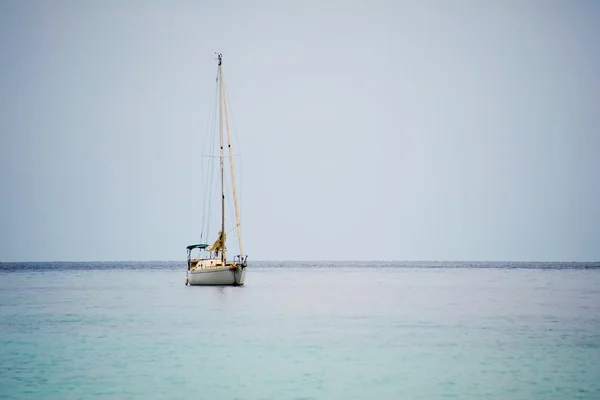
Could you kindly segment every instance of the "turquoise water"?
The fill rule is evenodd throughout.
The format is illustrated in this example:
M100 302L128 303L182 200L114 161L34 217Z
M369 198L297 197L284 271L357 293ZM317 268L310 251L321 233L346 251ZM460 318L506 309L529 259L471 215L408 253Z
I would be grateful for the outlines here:
M0 264L0 399L190 399L447 399L600 399L600 264L580 264L308 263L255 263L250 265L245 287L185 287L185 268L179 263Z

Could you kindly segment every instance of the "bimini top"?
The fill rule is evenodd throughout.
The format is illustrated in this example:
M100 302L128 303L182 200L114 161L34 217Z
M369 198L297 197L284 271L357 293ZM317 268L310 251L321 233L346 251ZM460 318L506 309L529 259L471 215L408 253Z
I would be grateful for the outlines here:
M187 246L188 251L196 248L203 249L209 246L208 244L195 244Z

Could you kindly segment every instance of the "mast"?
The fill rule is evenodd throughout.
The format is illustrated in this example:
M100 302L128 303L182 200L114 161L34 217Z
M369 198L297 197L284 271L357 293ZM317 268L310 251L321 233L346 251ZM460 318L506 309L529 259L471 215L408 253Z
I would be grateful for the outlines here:
M220 52L218 55L218 66L219 74L218 72L219 88L219 127L220 149L220 162L221 184L221 201L222 209L221 234L221 238L223 238L225 234L225 205L224 182L224 164L223 160L224 156L223 137L222 114L222 99L223 95L222 72L222 55ZM223 239L222 244L223 248L221 250L221 259L225 264L225 242Z
M223 91L223 99L225 111L225 120L227 132L228 147L229 153L232 187L235 207L236 225L238 235L239 247L239 255L242 256L243 255L241 230L241 225L240 221L238 200L236 187L235 172L234 168L233 155L231 145L231 138L228 120L228 115L226 93L227 92ZM221 80L221 87L224 87L224 82L225 81ZM222 71L221 74L221 79L223 79L222 76Z

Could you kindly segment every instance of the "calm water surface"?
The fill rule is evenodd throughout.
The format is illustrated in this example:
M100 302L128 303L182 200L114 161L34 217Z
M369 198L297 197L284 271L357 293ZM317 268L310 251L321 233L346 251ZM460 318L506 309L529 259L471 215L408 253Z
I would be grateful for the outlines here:
M600 399L600 264L581 264L307 263L251 263L245 287L185 287L185 269L181 263L64 263L4 264L0 265L0 398L5 399L198 399L562 399Z

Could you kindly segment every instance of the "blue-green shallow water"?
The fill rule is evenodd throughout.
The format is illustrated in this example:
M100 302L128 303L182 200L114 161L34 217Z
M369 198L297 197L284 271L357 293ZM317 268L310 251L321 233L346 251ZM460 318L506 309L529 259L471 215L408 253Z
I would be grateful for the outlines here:
M185 268L179 263L62 263L4 264L0 264L0 398L5 399L367 399L600 399L600 264L380 263L251 263L245 287L184 287Z

